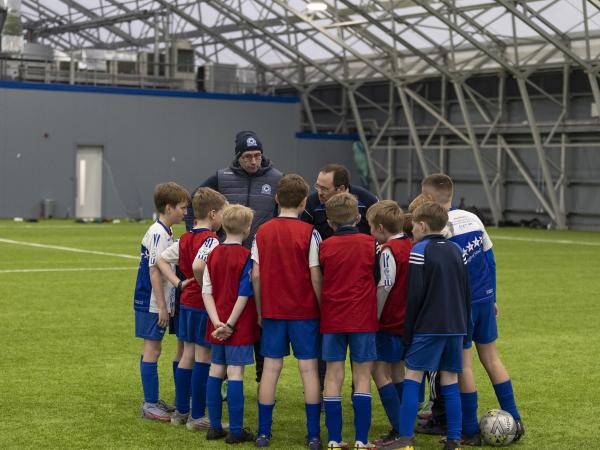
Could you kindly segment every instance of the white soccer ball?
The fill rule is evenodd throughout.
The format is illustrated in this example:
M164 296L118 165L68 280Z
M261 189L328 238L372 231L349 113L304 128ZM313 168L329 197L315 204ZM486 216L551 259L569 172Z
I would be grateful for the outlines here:
M504 446L508 445L514 441L517 431L517 426L515 421L511 414L503 410L497 409L492 409L482 416L479 424L481 436L483 440L487 445L496 446Z

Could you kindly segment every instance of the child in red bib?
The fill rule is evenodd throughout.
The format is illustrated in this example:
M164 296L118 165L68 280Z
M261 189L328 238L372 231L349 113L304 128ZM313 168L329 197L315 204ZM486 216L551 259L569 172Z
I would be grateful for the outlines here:
M372 236L359 233L355 226L360 218L357 199L349 193L339 193L329 199L325 205L329 223L335 234L321 244L320 262L323 273L323 287L321 297L322 358L327 364L325 381L324 398L325 420L329 436L328 448L336 449L348 447L342 440L342 419L341 390L344 379L344 370L347 348L350 347L350 358L353 364L352 378L355 391L352 398L355 417L355 448L371 448L368 439L371 417L371 403L370 384L373 361L377 359L375 335L378 329L375 274L376 268L376 242Z
M176 410L171 417L171 423L177 425L186 424L189 430L205 430L209 428L209 420L205 414L206 404L206 386L211 358L211 347L205 338L208 317L204 305L201 292L202 276L208 255L219 243L215 232L221 227L222 215L227 202L226 197L212 189L206 187L198 190L192 201L194 213L194 227L162 253L157 263L163 274L170 282L181 287L180 306L177 335L184 345L184 350L175 372ZM171 264L178 264L186 280L180 282L171 268ZM190 394L192 399L190 413Z
M318 299L320 295L322 278L319 263L320 236L313 226L298 219L305 207L309 187L300 175L290 174L283 177L278 183L276 201L280 208L279 216L260 226L252 248L253 270L252 279L258 307L262 317L261 353L265 357L263 374L260 384L258 399L259 426L256 444L258 448L266 447L270 444L276 386L283 366L283 358L290 354L290 343L297 361L303 381L307 427L307 445L309 449L321 449L320 430L321 399L317 360L320 354L319 311Z
M227 235L226 240L209 255L203 278L202 290L204 302L210 321L207 326L206 338L212 345L212 360L207 385L207 404L211 428L206 435L208 440L224 438L230 444L252 441L256 438L249 430L243 428L244 401L243 386L244 365L254 364L253 345L258 339L259 333L250 275L252 264L249 250L242 246L242 242L249 234L253 216L252 210L242 205L233 205L226 208L223 214L223 227ZM230 423L229 433L225 433L221 424L222 408L221 385L226 373L228 378L227 389L227 399Z
M389 447L394 445L400 437L398 433L400 422L399 412L402 396L404 373L404 358L405 348L401 338L403 330L407 301L407 286L410 251L412 247L411 241L403 232L403 212L394 200L383 200L369 208L367 215L371 233L382 246L379 263L381 277L377 289L379 328L376 338L377 342L377 360L374 364L373 376L381 400L392 428L389 434L373 444L379 447Z

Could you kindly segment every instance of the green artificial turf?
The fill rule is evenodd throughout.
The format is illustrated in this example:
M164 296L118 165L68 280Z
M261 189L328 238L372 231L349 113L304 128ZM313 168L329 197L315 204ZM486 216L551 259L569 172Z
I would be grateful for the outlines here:
M4 415L0 423L0 448L224 448L224 442L208 443L202 434L174 426L142 420L138 415L142 397L139 376L140 341L134 338L132 298L141 239L149 223L78 224L68 221L48 221L32 224L0 220L0 343L0 409ZM598 302L600 287L600 233L491 229L497 265L500 340L497 345L512 378L527 434L514 448L528 449L600 448L600 365L597 354L600 347L600 316ZM288 357L279 386L272 441L272 449L302 448L305 433L302 389L294 360ZM159 366L162 399L174 400L171 360L175 351L175 337L167 337ZM245 425L255 430L257 425L254 367L247 370ZM475 363L480 395L480 414L497 406L491 385L479 365ZM72 252L2 242L4 239L131 255L135 258ZM375 393L371 439L387 431L389 426ZM349 380L344 392L344 440L353 442ZM419 449L441 448L436 438L418 436ZM6 272L18 269L110 269L93 271ZM176 235L184 229L177 226Z

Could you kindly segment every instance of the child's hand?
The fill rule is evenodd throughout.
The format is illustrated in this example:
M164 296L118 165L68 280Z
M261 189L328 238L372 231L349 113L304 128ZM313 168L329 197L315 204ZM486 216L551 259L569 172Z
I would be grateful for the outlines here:
M232 334L230 330L225 326L221 326L213 331L211 334L213 338L223 341L227 340L231 335Z
M215 331L221 328L226 327L226 324L220 321L217 322L213 324L215 329Z
M212 337L221 341L223 341L227 339L231 334L227 335L228 328L225 323L224 323L220 321L214 324L215 329L211 334Z
M169 317L170 317L167 309L165 304L165 306L159 307L158 318L158 326L162 328L166 328L168 326L169 322Z
M188 284L194 280L194 278L189 278L185 280L184 280L181 285L181 291L183 291Z
M496 303L494 303L495 317L498 317L499 315L499 309Z

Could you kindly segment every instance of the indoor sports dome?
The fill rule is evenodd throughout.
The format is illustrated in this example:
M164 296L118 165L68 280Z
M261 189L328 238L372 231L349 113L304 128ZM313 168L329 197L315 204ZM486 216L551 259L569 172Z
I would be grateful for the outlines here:
M189 187L199 173L206 176L231 140L236 115L251 118L247 123L263 134L272 156L284 170L310 174L326 159L346 162L375 194L407 204L417 190L421 176L441 171L452 176L467 206L477 208L491 225L531 222L549 228L596 229L600 224L597 190L600 165L597 155L600 99L597 64L600 47L600 5L595 1L454 0L442 1L232 1L3 0L0 12L2 43L0 64L1 164L0 217L145 217L153 210L143 193L164 175L140 176L159 161L171 160L168 176L176 176ZM93 158L81 175L77 160ZM87 190L94 190L96 198L76 199Z

